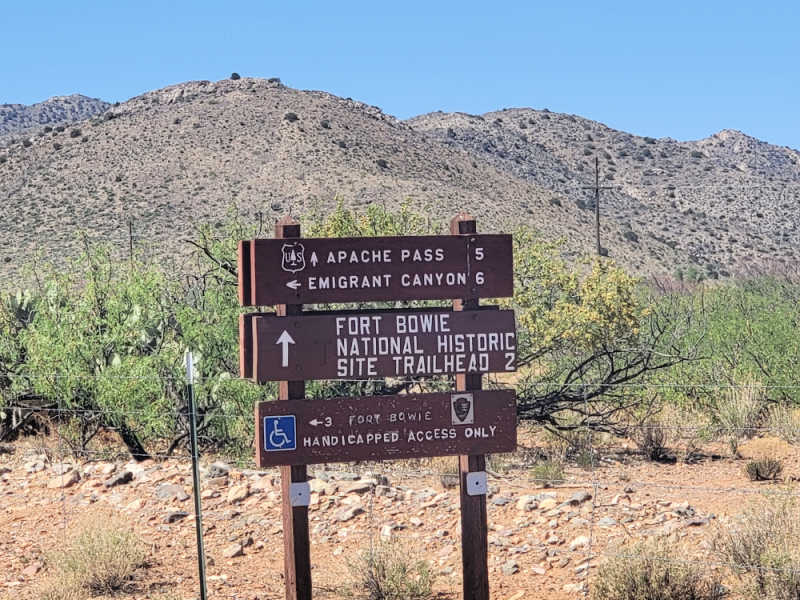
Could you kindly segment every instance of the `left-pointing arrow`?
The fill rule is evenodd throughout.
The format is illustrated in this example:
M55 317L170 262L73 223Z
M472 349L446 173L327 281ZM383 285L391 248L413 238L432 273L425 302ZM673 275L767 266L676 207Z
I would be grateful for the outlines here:
M301 286L301 283L297 280L292 280L288 282L285 285L290 288L296 290Z
M289 344L295 344L295 342L289 333L285 329L278 339L276 343L282 345L282 367L288 367L288 349Z

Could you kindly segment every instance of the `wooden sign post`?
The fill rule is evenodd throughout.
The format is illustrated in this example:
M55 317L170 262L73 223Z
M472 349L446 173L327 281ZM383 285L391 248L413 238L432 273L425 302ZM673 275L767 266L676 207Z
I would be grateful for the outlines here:
M256 405L256 460L259 467L281 466L286 600L310 600L312 595L308 509L310 492L307 480L307 464L459 455L464 600L489 600L485 452L512 452L516 447L516 401L512 391L482 391L482 375L491 372L510 372L516 369L517 339L513 312L479 304L479 297L510 297L513 293L513 268L511 235L477 235L475 219L462 213L451 221L451 235L361 238L300 238L300 224L286 216L276 224L275 239L242 241L239 245L239 298L242 306L276 305L275 313L251 313L240 315L240 373L257 382L279 381L278 401ZM305 381L437 376L456 375L456 391L445 393L327 399L324 403L305 399ZM303 311L303 304L388 300L453 300L453 307L398 310Z
M307 482L307 466L303 465L285 465L280 467L281 481L284 551L284 579L287 600L311 600L312 594L308 505L292 505L292 484ZM296 400L305 398L305 380L284 380L279 382L278 400ZM300 238L300 225L290 217L285 217L276 223L275 238L279 239ZM278 304L275 313L282 318L293 317L303 313L302 304Z
M486 463L484 454L459 455L462 550L462 575L464 600L489 600L488 563L488 526L485 494L472 494L467 479L471 473L485 473ZM467 214L458 214L451 222L451 235L470 236L476 234L476 221ZM482 389L482 376L478 373L456 375L456 391L474 391ZM457 299L453 301L453 311L473 310L479 307L479 299Z

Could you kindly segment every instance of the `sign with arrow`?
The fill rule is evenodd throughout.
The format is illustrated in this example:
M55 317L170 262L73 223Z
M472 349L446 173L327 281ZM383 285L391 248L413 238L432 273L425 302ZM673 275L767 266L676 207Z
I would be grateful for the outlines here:
M239 272L240 302L245 306L403 300L421 300L496 297L507 297L513 295L512 238L508 234L473 234L454 236L411 236L359 238L258 239L239 243Z
M285 329L281 334L275 344L282 345L282 352L281 365L283 368L288 367L289 363L289 344L295 344L295 342L289 333Z
M261 402L256 405L258 453L257 461L258 467L364 460L380 460L466 454L477 454L513 451L516 447L516 406L513 390L481 391L346 398L333 398L318 402L303 399L277 402Z
M240 329L241 377L252 377L258 381L326 379L364 379L384 377L412 377L461 373L513 372L516 368L517 344L513 311L486 307L479 310L454 312L441 309L394 311L362 311L350 313L306 313L297 316L279 317L272 314L252 314L242 318Z

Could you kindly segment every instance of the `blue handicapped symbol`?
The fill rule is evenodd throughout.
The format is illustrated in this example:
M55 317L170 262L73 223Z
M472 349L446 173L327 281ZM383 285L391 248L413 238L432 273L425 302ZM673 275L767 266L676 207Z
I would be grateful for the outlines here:
M284 451L296 449L296 427L294 414L287 416L268 416L264 418L264 442L266 451Z

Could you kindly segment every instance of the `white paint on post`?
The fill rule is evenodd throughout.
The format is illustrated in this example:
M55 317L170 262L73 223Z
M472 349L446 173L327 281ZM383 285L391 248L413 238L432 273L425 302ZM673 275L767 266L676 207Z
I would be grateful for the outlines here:
M194 383L193 355L191 351L186 351L185 359L187 382L188 385L193 385Z

